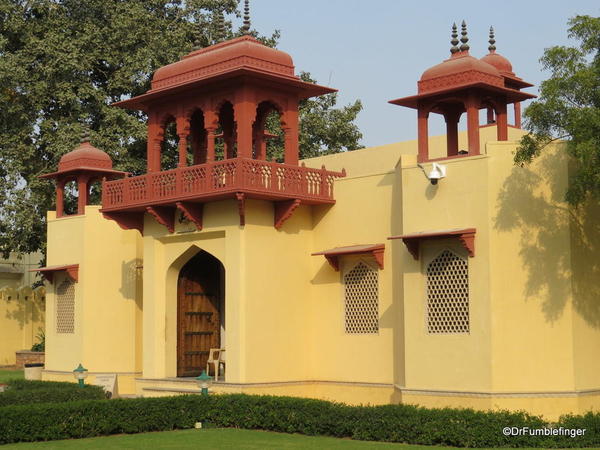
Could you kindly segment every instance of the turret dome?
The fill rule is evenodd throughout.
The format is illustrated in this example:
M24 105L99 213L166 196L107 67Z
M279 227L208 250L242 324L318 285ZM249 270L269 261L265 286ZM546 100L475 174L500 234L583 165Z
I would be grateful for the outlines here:
M91 145L88 140L84 140L77 148L61 157L58 166L58 170L61 172L66 170L79 168L94 169L112 169L112 161L109 155L103 151Z

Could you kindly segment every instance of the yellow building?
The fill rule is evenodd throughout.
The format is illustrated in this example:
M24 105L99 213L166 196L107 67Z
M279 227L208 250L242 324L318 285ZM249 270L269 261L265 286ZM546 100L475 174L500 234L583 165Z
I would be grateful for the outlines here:
M13 366L16 361L16 351L30 350L33 344L38 343L44 331L45 288L41 286L31 289L35 281L35 275L29 271L38 266L42 257L41 253L21 254L11 253L8 258L0 259L0 366Z
M192 53L155 73L150 92L116 105L148 113L148 174L131 177L112 169L111 159L84 139L80 147L62 158L58 171L46 177L57 179L57 211L48 212L48 266L41 271L48 278L46 380L73 380L72 370L81 362L89 371L91 381L99 374L117 373L120 393L153 396L198 391L194 378L205 368L211 349L225 349L224 371L212 391L314 397L356 404L410 403L428 406L523 409L552 419L566 412L581 413L600 406L600 319L596 224L600 216L598 208L571 210L563 201L570 165L559 144L528 168L515 167L512 158L521 135L519 102L533 96L520 90L530 85L514 75L508 61L494 51L479 60L454 44L451 58L423 73L418 95L392 101L418 110L418 140L298 161L298 100L333 91L296 78L291 57L246 35ZM279 115L285 138L285 161L269 161L265 119L272 111ZM176 123L179 151L176 168L167 168L161 160L165 131L170 123ZM78 212L68 216L62 207L65 183L74 180L79 184ZM430 113L443 114L449 130L445 136L428 137L427 118ZM102 206L86 205L90 183L102 177ZM467 132L457 131L461 114L467 115ZM514 124L508 125L507 105L514 105ZM479 110L487 110L487 124L479 124Z

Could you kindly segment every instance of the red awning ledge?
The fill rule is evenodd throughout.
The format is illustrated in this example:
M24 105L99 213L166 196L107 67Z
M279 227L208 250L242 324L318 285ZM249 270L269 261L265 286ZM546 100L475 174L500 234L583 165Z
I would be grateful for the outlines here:
M470 257L475 256L475 238L476 228L467 228L465 229L453 229L429 232L422 232L411 234L389 237L390 240L397 239L402 239L408 250L416 261L419 259L419 249L421 241L428 240L437 239L458 238L462 245L467 250Z
M324 255L327 260L336 271L339 271L339 263L338 259L340 256L351 255L369 255L373 257L382 270L384 266L384 254L385 244L368 244L366 245L357 245L342 247L338 247L320 252L313 253L312 256Z
M73 280L74 282L78 282L78 272L79 264L71 264L73 265L52 266L44 267L30 270L30 272L40 272L43 277L51 283L53 282L53 278L55 273L60 272L66 272L67 276Z

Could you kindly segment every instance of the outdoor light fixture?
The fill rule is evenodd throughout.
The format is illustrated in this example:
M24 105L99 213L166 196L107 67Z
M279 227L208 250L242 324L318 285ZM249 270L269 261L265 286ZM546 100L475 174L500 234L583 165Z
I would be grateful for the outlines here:
M87 379L88 374L88 370L83 367L81 363L80 363L76 369L73 372L75 379L77 379L80 387L84 387L84 381L86 377Z
M198 385L201 389L201 394L204 395L208 395L208 388L210 383L212 379L213 378L207 375L205 370L203 370L201 374L196 379Z

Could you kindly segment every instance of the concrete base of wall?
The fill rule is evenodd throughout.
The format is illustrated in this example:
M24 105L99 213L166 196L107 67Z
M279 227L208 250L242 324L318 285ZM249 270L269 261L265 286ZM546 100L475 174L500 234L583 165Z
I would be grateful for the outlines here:
M377 405L395 403L399 403L400 399L392 384L357 383L326 381L295 381L290 382L264 383L230 383L220 382L211 384L210 391L216 393L244 393L258 395L275 395L321 399L354 405L363 404ZM136 394L140 396L151 397L199 393L199 388L194 378L168 378L160 379L138 378L136 382Z
M430 408L472 408L478 410L494 410L525 411L531 414L543 417L547 420L556 421L561 415L570 414L580 415L592 411L600 411L600 390L594 390L563 392L462 392L407 389L397 387L400 393L403 403L413 404Z
M97 375L106 375L117 374L117 390L119 396L129 397L135 394L136 390L136 378L140 376L142 373L130 372L89 372L88 376L85 380L85 384L94 384ZM42 370L42 380L49 381L77 382L72 372L48 370Z
M327 381L293 381L270 383L233 383L219 382L211 384L210 393L242 393L258 395L275 395L321 399L353 405L412 404L430 408L472 408L478 410L495 410L526 411L531 414L542 416L547 420L555 421L563 414L584 414L589 411L600 411L600 389L568 392L523 392L507 393L443 391L408 389L392 384L359 383ZM127 397L159 397L186 394L199 394L200 390L194 378L142 378L140 373L118 373L118 394ZM71 372L44 370L41 375L43 380L77 382ZM96 376L101 373L90 373L85 383L93 384Z

